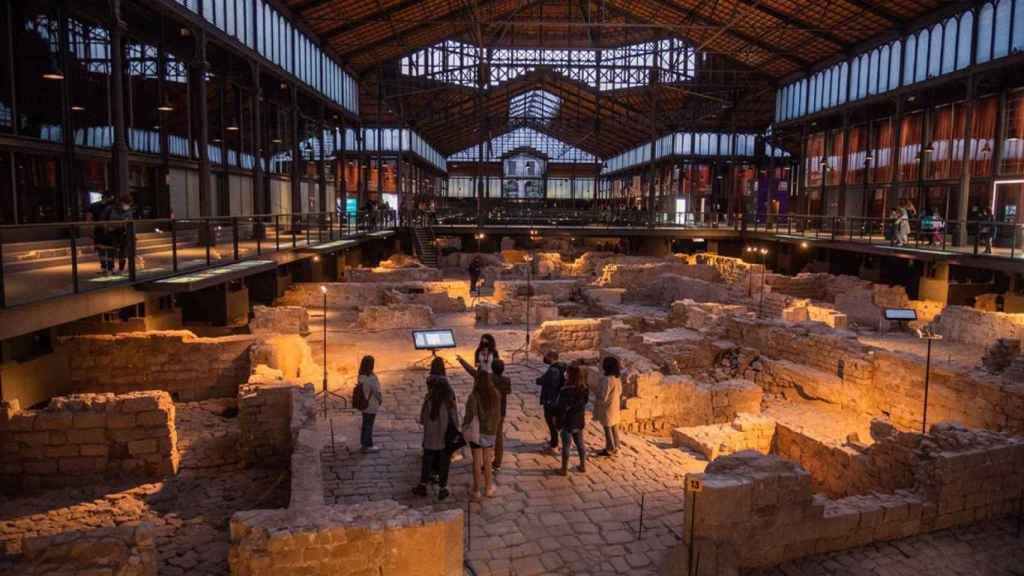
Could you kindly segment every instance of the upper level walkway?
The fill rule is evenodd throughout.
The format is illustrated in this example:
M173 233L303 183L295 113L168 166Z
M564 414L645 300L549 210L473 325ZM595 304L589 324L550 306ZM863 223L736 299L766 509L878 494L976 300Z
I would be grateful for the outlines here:
M518 207L493 209L479 214L471 210L447 210L424 216L438 234L483 232L495 234L569 234L573 236L657 236L678 239L718 239L725 238L798 243L806 246L823 245L860 252L933 261L948 261L961 265L1024 272L1024 224L986 220L938 221L927 219L911 219L906 240L900 243L893 232L894 220L880 218L782 214L748 214L722 215L695 213L624 211L546 209Z

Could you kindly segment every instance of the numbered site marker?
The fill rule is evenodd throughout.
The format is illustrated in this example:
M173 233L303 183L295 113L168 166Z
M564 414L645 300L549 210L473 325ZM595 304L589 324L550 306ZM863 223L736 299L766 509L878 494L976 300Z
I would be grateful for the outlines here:
M703 491L704 485L703 479L694 477L695 478L686 478L686 491L691 492L698 493Z

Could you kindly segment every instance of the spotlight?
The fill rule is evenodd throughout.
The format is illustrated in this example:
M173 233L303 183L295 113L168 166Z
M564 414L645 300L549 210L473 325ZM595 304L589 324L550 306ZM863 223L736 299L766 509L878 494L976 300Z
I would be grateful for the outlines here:
M327 293L327 287L324 285L320 285L320 290L322 294L326 295Z
M227 126L226 129L228 131L237 131L239 130L239 126L237 124L233 123L233 124Z
M928 144L923 150L924 153L930 153L934 152L934 148L932 144Z
M801 249L807 249L809 245L808 244L806 241L802 241L800 245Z
M316 255L313 257L313 261L315 262L319 262L320 258L318 255Z
M64 80L65 77L62 71L56 63L55 58L51 57L49 61L46 69L42 74L42 79L58 81Z
M70 110L74 112L81 112L86 110L84 106L78 105L70 105Z
M766 255L768 253L768 249L766 248L762 248L761 247L760 252L762 255Z

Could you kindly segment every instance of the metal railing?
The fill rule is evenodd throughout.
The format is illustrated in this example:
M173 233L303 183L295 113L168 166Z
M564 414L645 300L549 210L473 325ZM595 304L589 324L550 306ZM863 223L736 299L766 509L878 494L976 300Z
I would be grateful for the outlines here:
M756 232L821 240L854 242L910 249L965 253L1013 258L1024 257L1024 224L1015 222L997 222L993 220L971 220L963 221L920 218L909 220L906 238L897 233L896 219L888 218L756 213L744 214L729 214L678 212L650 212L637 210L587 209L570 209L512 205L477 212L474 208L446 209L408 216L410 221L425 220L436 226L501 226L531 228L618 228L731 229L741 232Z
M0 226L0 307L15 306L54 297L155 280L186 272L192 272L280 251L313 246L376 231L395 228L397 221L394 211L375 210L345 215L332 212L176 219L148 219L95 222L94 221Z

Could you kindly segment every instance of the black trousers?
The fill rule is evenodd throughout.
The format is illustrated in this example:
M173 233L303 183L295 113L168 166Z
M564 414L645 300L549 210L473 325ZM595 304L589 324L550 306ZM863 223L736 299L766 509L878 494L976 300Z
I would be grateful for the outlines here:
M420 484L426 485L434 475L438 475L438 483L439 487L443 488L447 487L451 455L447 450L430 450L424 449L421 472Z
M544 418L549 430L550 438L549 444L553 449L559 445L559 430L557 420L557 408L555 407L543 406Z

